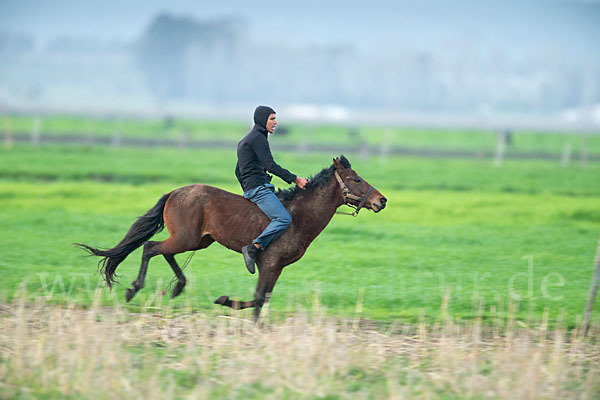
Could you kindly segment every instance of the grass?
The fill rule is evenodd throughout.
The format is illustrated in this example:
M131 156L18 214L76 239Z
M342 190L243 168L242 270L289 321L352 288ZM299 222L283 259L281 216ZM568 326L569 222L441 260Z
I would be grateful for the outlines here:
M278 313L293 312L289 304L309 305L317 289L330 315L352 315L360 292L364 291L364 317L388 323L397 320L414 323L421 317L435 321L444 296L450 296L450 312L458 318L471 318L473 311L484 307L483 318L490 318L491 307L506 313L509 302L519 303L514 315L521 321L532 324L547 309L552 324L563 309L569 326L575 326L585 304L600 221L599 165L561 167L555 163L512 161L497 169L490 161L457 160L389 159L349 157L355 169L389 198L389 207L378 215L363 212L357 219L337 215L300 261L285 269L275 289L271 308ZM42 296L55 303L89 305L95 288L102 284L95 272L95 261L70 245L75 241L103 247L112 246L122 238L135 218L151 207L163 193L190 182L209 183L240 194L233 176L234 154L212 151L47 146L37 147L17 146L0 150L0 218L6 237L0 245L1 296L9 301L23 282L31 297ZM213 309L212 301L223 294L246 300L252 297L256 279L245 272L240 256L216 244L196 254L185 272L189 282L185 293L172 303L177 307L189 301L200 310ZM156 301L151 294L166 286L173 276L163 259L152 260L146 287L130 305L132 311ZM329 164L332 155L299 156L292 154L276 154L281 163L296 173L310 176ZM121 303L124 287L136 278L140 257L138 249L118 269L123 285L116 288ZM115 301L106 288L101 303L110 306ZM185 255L177 256L182 264Z
M508 161L496 168L491 161L348 156L359 174L388 196L388 207L378 215L364 211L356 218L336 216L299 262L285 269L264 312L264 328L250 324L251 310L235 311L211 304L221 294L244 300L252 298L257 277L247 274L241 256L216 245L196 253L185 270L189 282L183 294L174 300L162 295L173 275L164 260L157 258L150 263L146 287L127 305L123 290L137 275L141 255L138 249L118 268L122 284L110 293L96 273L95 261L70 244L76 242L110 247L122 238L133 221L156 203L161 194L188 183L203 182L241 193L233 174L236 154L219 150L153 149L43 145L35 147L15 145L0 148L0 327L0 398L151 398L299 398L316 399L375 398L506 399L599 398L600 358L598 312L594 316L589 338L582 338L578 331L587 295L600 224L600 164L574 162L564 169L556 162ZM300 175L310 175L329 165L334 154L275 153L278 162ZM436 137L441 146L474 147L485 145L467 133ZM419 147L436 135L412 136L409 131L392 133L398 141ZM346 134L344 128L328 128L322 136ZM181 265L188 255L178 255ZM550 147L558 151L559 141Z
M41 135L45 133L61 135L103 136L108 137L118 134L123 137L134 138L144 138L151 137L169 139L176 139L184 134L192 138L222 138L235 139L234 132L241 132L248 127L248 124L224 121L215 122L168 118L160 119L105 118L98 118L64 115L52 115L38 118L39 127ZM36 118L28 116L9 115L4 117L4 131L9 129L17 134L30 134L34 128Z
M415 149L466 150L474 152L494 152L497 138L495 131L468 131L452 129L390 128L296 123L286 124L284 115L280 115L281 126L286 127L286 135L280 134L278 140L279 144L298 145L307 143L318 144L368 145L377 148L383 145ZM201 121L188 119L168 118L160 119L110 118L98 118L64 115L51 115L38 118L40 134L89 136L110 137L117 135L123 138L147 138L179 140L183 138L195 140L224 141L234 144L250 129L250 123L225 121ZM600 155L600 134L558 133L546 133L542 134L525 131L514 131L507 149L507 153L539 152L556 154L557 160L568 147L577 159L584 153ZM35 125L35 118L31 116L13 115L0 115L0 121L4 121L0 129L19 135L31 135Z
M600 394L600 348L596 340L583 340L576 332L569 332L561 325L550 331L544 324L535 329L519 328L512 317L495 319L493 325L482 325L480 317L466 324L457 324L447 318L435 324L393 325L384 330L373 328L356 318L349 320L328 317L317 311L309 316L303 311L275 321L266 316L264 329L258 328L235 313L219 317L211 313L193 312L191 306L182 311L163 306L132 314L116 303L109 309L98 307L98 297L89 309L81 309L72 304L65 308L49 306L42 300L33 305L19 299L0 310L0 318L3 328L0 334L0 397L18 399L41 398L145 398L149 399L198 398L248 399L323 398L329 399L366 398L514 399L597 398Z
M229 185L237 190L238 184L233 173L236 161L235 152L215 149L152 149L46 145L39 147L18 145L8 148L0 148L0 179L11 181L94 181L124 183L137 185L160 182L180 184L199 182L216 185ZM585 164L575 163L567 168L561 167L558 162L521 161L511 160L496 168L490 160L361 157L353 154L347 154L354 167L364 177L378 187L386 189L452 192L519 193L549 193L575 197L600 195L600 187L597 183L600 166L596 164ZM337 154L324 153L307 155L290 153L276 153L278 162L300 175L313 175L329 164Z

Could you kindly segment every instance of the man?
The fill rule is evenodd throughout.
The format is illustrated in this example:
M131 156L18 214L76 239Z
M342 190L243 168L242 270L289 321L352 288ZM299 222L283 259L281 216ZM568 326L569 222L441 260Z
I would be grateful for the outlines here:
M270 184L271 178L267 171L279 177L289 184L294 182L303 190L309 181L305 178L300 178L278 165L273 159L268 141L269 135L273 133L277 124L276 113L272 108L265 106L258 106L254 113L254 127L237 145L237 163L235 171L236 176L241 185L244 192L243 196L253 202L270 218L271 222L262 233L249 244L242 248L242 253L248 270L251 274L255 274L255 263L258 252L265 250L269 243L278 237L288 228L292 221L291 217L274 193L274 185Z

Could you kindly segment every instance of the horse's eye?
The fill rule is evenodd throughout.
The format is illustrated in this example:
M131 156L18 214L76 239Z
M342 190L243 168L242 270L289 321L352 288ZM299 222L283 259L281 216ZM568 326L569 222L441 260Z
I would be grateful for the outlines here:
M354 182L359 183L361 182L361 179L357 177L355 179L354 177Z

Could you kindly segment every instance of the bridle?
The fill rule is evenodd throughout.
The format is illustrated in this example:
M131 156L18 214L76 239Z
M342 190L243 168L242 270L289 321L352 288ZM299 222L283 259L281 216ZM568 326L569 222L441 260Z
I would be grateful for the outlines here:
M364 205L373 189L375 189L371 185L363 197L358 196L353 193L342 180L336 168L334 174L340 186L344 200L344 204L356 209L353 213L342 212L336 211L336 214L350 215L356 217L361 209ZM348 202L348 198L359 202L359 205L357 206Z

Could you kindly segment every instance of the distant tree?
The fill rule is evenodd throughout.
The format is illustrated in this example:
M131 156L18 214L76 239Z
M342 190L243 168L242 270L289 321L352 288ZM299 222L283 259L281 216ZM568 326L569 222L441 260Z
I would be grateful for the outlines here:
M34 41L30 35L8 32L4 31L0 31L0 59L4 59L8 62L9 59L13 57L17 57L25 55L33 51L34 47Z
M191 18L174 16L169 14L163 13L154 18L142 35L137 44L137 54L136 61L151 91L161 98L174 99L186 97L186 85L185 74L187 58L186 56L190 48L200 48L208 50L217 45L233 45L237 39L241 21L235 18L231 18L207 21L198 21Z

